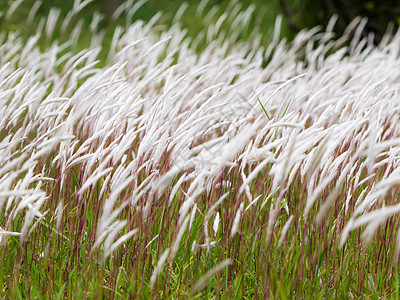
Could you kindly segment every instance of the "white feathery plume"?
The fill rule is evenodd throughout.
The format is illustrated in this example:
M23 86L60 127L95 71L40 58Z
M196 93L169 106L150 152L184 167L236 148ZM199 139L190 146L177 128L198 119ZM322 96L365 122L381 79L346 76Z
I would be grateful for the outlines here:
M175 239L174 243L172 244L170 253L169 257L169 261L172 262L177 252L182 238L187 228L189 222L190 216L188 215L184 220L182 224L180 225L179 230Z
M231 236L231 238L237 233L238 227L240 220L241 215L244 205L244 203L241 203L236 213L231 230L230 238Z
M228 259L218 264L213 268L205 273L196 283L191 290L191 295L195 295L196 293L197 292L205 286L206 286L208 282L214 275L227 267L231 264L232 264L232 259Z
M22 0L15 0L10 6L8 9L7 13L6 14L6 19L9 20L17 9L21 4L24 1Z
M150 287L153 288L159 275L160 274L165 263L168 257L170 250L168 247L163 253L159 259L156 266L150 279Z
M206 244L209 245L209 240L208 227L208 223L212 215L216 209L226 198L229 194L230 193L225 193L215 202L207 212L205 215L204 220L203 229L204 227L205 238Z
M217 212L214 220L213 226L214 236L216 236L218 232L219 227L220 217L219 212Z
M283 243L290 226L291 223L293 219L293 216L290 216L288 220L286 222L282 230L282 232L280 238L278 242L278 247L280 247Z

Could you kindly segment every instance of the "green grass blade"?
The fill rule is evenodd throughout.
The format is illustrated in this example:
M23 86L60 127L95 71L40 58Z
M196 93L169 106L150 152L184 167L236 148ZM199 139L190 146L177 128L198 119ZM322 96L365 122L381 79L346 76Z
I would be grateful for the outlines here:
M281 118L282 118L286 115L287 111L292 99L290 99L283 113Z
M263 110L269 120L271 120L271 119L262 103L258 97L257 99Z

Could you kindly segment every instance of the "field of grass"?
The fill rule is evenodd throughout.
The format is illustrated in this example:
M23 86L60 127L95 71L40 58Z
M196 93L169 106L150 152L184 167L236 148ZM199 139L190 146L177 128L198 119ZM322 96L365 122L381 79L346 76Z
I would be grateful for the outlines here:
M209 9L197 5L194 13L205 24L199 32L187 35L179 24L180 10L171 26L161 26L158 20L128 22L99 30L97 13L88 24L79 21L85 7L61 18L55 9L41 22L32 16L32 26L10 28L13 15L3 15L1 20L0 51L0 297L7 299L130 299L134 298L275 299L399 298L400 285L398 260L400 252L399 217L400 145L400 34L389 36L376 47L368 40L358 39L364 22L357 19L347 31L356 34L336 39L329 28L300 32L291 43L281 41L279 17L268 43L261 28L248 26L257 19L259 11L245 10L232 1L225 14L212 16ZM123 15L134 14L127 8Z

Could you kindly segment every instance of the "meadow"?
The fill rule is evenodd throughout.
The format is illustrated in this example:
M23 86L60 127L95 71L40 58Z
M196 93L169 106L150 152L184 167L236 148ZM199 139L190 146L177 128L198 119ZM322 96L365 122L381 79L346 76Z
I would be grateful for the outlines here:
M327 27L301 31L290 43L280 37L281 19L277 18L272 37L267 41L258 26L249 28L250 20L257 20L257 11L251 6L245 10L234 0L222 15L210 12L202 1L194 13L208 25L193 38L179 24L185 13L185 6L177 11L171 26L160 26L161 13L145 22L140 20L116 26L110 39L100 27L101 15L95 12L87 27L78 15L90 1L76 1L73 8L64 18L56 8L36 24L34 7L26 19L36 28L31 36L4 26L0 35L0 228L0 297L15 299L116 299L149 298L264 299L399 298L400 289L398 260L400 253L399 217L400 145L400 33L388 33L377 46L373 44L373 38L360 36L366 20L355 19L341 38L332 33L335 18ZM139 5L125 5L117 12L131 17L140 11ZM1 17L5 25L19 9L16 5Z

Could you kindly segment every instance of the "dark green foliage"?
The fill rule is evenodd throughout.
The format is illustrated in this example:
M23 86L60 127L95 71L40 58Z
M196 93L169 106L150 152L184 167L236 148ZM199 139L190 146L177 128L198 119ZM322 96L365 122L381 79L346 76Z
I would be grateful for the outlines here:
M304 28L308 28L320 25L326 26L334 14L338 17L335 28L335 31L341 36L350 22L359 16L368 18L368 22L362 34L366 36L371 33L374 34L374 38L375 42L379 42L382 38L390 24L394 24L397 29L400 22L400 1L396 0L357 0L355 1L341 0L279 0L280 5L290 27L293 32L297 32Z

